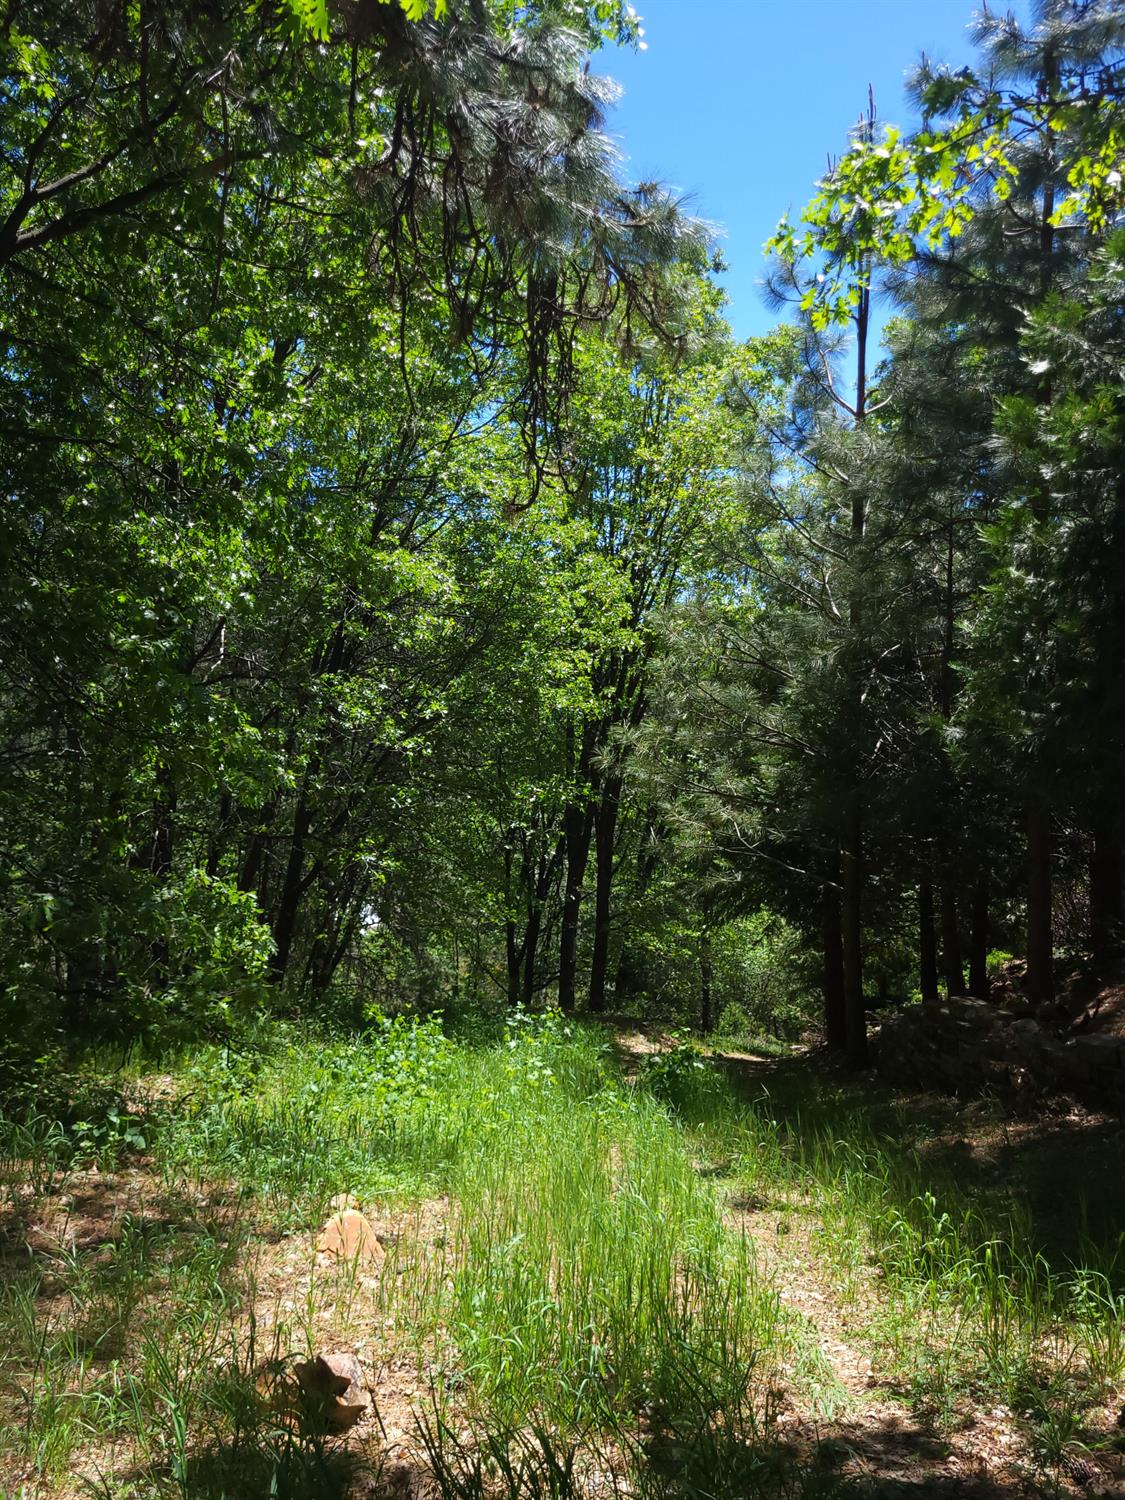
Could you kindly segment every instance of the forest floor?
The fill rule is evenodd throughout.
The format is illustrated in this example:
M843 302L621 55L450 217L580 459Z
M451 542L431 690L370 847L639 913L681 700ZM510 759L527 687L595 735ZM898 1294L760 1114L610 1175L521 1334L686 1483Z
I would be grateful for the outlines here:
M830 1233L814 1188L790 1184L777 1196L729 1195L727 1219L756 1244L759 1271L768 1274L784 1302L804 1318L837 1389L835 1397L792 1383L777 1414L778 1429L798 1450L877 1495L994 1497L1070 1493L1125 1497L1125 1381L1096 1409L1087 1409L1085 1431L1057 1453L1052 1472L1046 1474L1024 1411L975 1401L970 1393L906 1388L880 1367L879 1326L896 1321L885 1276L874 1256L851 1266L843 1284L824 1247ZM1125 1122L1062 1097L1049 1101L1035 1114L1012 1119L999 1100L962 1101L916 1091L887 1093L874 1086L865 1100L874 1110L889 1103L900 1120L906 1116L925 1141L920 1156L936 1173L990 1187L1005 1184L1034 1207L1033 1219L1059 1263L1079 1264L1092 1206L1102 1244L1125 1238L1121 1175L1125 1167ZM820 1078L838 1088L841 1076L817 1049L798 1049L788 1061L725 1047L711 1055L743 1095L793 1104ZM615 1041L627 1073L669 1041L657 1035L622 1026ZM960 1336L960 1310L947 1307L949 1345ZM1120 1006L1104 1007L1110 1025Z
M326 1043L291 1034L244 1054L202 1048L116 1078L129 1107L61 1129L42 1114L8 1127L0 1152L0 1496L147 1500L151 1496L479 1500L495 1497L912 1497L1125 1496L1123 1123L1059 1102L1033 1117L1009 1119L997 1103L888 1092L841 1077L816 1053L775 1060L729 1050L708 1060L674 1040L624 1026L580 1029L549 1021L448 1041L433 1028L390 1027L373 1041ZM342 1432L293 1385L294 1360L354 1355L359 1421ZM377 1243L348 1261L318 1248L323 1227L344 1192L361 1205Z

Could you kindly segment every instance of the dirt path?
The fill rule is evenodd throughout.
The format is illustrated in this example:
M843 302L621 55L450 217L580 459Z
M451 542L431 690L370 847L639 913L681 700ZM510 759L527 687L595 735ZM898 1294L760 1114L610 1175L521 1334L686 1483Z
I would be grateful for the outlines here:
M754 1242L759 1267L772 1279L784 1304L801 1318L809 1341L803 1358L799 1356L777 1422L782 1438L829 1470L870 1484L875 1495L1009 1497L1038 1494L1019 1458L1021 1441L1008 1412L998 1409L977 1415L971 1425L950 1433L938 1433L886 1388L874 1366L864 1325L878 1310L874 1285L860 1286L854 1302L844 1302L816 1244L818 1222L812 1204L754 1207L733 1201L729 1213L730 1222Z
M758 1265L773 1282L783 1303L800 1317L808 1337L807 1357L798 1359L777 1423L784 1439L831 1471L862 1482L874 1496L907 1496L925 1500L962 1496L977 1500L1014 1500L1018 1497L1092 1495L1125 1500L1125 1491L1097 1467L1078 1465L1074 1474L1046 1478L1032 1466L1026 1435L1007 1408L965 1404L940 1426L919 1417L891 1386L887 1373L876 1366L878 1339L873 1330L887 1297L874 1271L853 1273L850 1284L827 1263L816 1204L807 1197L770 1203L732 1196L726 1212L730 1224L753 1241ZM746 1092L767 1081L774 1061L745 1054L724 1054L715 1059Z

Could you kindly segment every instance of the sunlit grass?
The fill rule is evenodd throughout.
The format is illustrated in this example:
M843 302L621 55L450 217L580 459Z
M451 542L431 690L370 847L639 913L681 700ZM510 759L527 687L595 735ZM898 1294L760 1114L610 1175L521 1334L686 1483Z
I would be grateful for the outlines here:
M257 1447L277 1441L251 1399L256 1365L266 1354L311 1350L331 1308L331 1333L354 1332L365 1313L412 1347L425 1380L430 1435L469 1427L483 1436L538 1429L564 1445L612 1443L619 1463L629 1462L644 1434L706 1432L719 1418L743 1446L768 1436L774 1391L795 1324L755 1266L750 1245L724 1221L720 1188L696 1172L675 1112L650 1089L624 1083L601 1036L548 1021L518 1020L486 1045L454 1044L435 1026L393 1026L361 1043L280 1036L266 1051L241 1055L199 1048L174 1068L176 1102L146 1121L154 1176L169 1199L225 1205L223 1222L191 1237L118 1224L111 1256L51 1260L71 1335L60 1331L59 1298L30 1283L2 1314L26 1335L7 1360L12 1392L30 1367L40 1372L34 1396L8 1403L7 1441L46 1476L62 1476L74 1454L92 1445L127 1441L158 1492L208 1493L191 1454L223 1437L233 1449L255 1425ZM358 1297L345 1272L312 1278L270 1329L270 1349L248 1347L253 1235L313 1231L342 1190L401 1218L404 1228L371 1295ZM435 1246L411 1236L411 1206L446 1196L449 1228ZM59 1192L60 1140L44 1131L36 1177ZM15 1168L26 1145L11 1142L7 1160Z
M1051 1260L1023 1203L963 1180L924 1151L926 1122L893 1115L879 1097L783 1066L747 1098L692 1047L645 1063L632 1083L622 1078L601 1031L519 1017L481 1040L451 1040L435 1025L393 1024L362 1039L318 1039L284 1030L242 1053L203 1047L161 1065L171 1103L83 1130L32 1115L0 1134L0 1181L13 1234L62 1205L96 1160L103 1171L141 1162L146 1201L117 1213L102 1243L44 1245L0 1293L0 1434L12 1471L32 1472L47 1493L115 1493L115 1474L128 1470L134 1495L336 1494L347 1479L340 1452L320 1434L294 1431L264 1409L257 1388L263 1365L315 1351L325 1338L414 1362L418 1452L447 1495L608 1493L627 1482L636 1495L822 1494L838 1485L777 1447L773 1416L782 1385L812 1413L831 1418L847 1399L820 1350L816 1326L784 1305L727 1200L761 1204L802 1222L823 1274L885 1385L940 1427L973 1403L1003 1401L1026 1427L1032 1459L1048 1472L1086 1440L1086 1414L1125 1374L1119 1245L1088 1242L1080 1259ZM315 1268L311 1237L339 1192L350 1192L396 1228L381 1270ZM257 1279L284 1250L286 1283L269 1291Z

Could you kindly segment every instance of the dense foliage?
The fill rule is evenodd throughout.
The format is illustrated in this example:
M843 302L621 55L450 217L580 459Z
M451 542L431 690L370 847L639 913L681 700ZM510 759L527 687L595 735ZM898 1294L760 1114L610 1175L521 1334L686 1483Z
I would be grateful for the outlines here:
M771 336L739 347L724 326L707 237L657 186L624 187L601 120L613 88L588 65L602 41L636 39L629 8L561 0L346 5L32 0L4 21L0 559L0 962L11 1080L71 1035L227 1035L264 1007L358 1020L378 1009L488 1003L658 1013L733 1032L798 1033L821 990L828 1039L862 1061L872 999L987 990L990 947L1026 954L1032 995L1050 998L1055 953L1109 978L1121 939L1125 490L1122 141L1125 17L1116 4L1042 0L1031 31L985 12L978 69L919 72L925 126L913 139L882 133L872 106L799 227L779 230L771 288L794 316ZM880 354L872 325L878 296L894 299Z

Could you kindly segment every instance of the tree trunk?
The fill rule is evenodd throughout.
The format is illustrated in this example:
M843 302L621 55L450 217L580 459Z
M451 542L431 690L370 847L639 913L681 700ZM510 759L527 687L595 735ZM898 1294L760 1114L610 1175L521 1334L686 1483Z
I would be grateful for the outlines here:
M1033 803L1027 810L1028 872L1027 901L1027 988L1030 999L1037 1004L1052 1002L1054 996L1051 856L1049 815L1042 806Z
M1027 804L1026 823L1028 850L1027 890L1027 990L1032 1003L1048 1003L1054 1000L1052 889L1050 818L1047 808L1034 793ZM1044 300L1052 288L1055 239L1054 213L1055 201L1054 181L1051 171L1055 161L1051 132L1046 132L1047 172L1044 182L1039 233L1040 263L1039 267L1040 297ZM1049 484L1045 482L1032 489L1031 510L1036 522L1044 524L1051 518L1052 500ZM1045 57L1041 85L1044 97L1049 97L1058 81L1058 59L1052 46ZM1049 365L1036 379L1035 396L1037 406L1048 409L1054 401ZM1040 571L1042 547L1037 541L1033 547L1030 568L1033 573Z
M572 1012L576 1005L577 955L582 889L588 860L593 818L592 806L568 808L564 816L565 856L564 892L561 918L558 992L559 1006L563 1011Z
M919 958L920 989L922 1001L926 1003L935 1003L939 1000L937 969L937 950L934 917L933 887L930 876L927 871L921 879L919 887Z
M831 1050L841 1052L847 1047L847 1029L845 1017L843 953L839 890L835 886L826 885L823 890L822 905L822 941L824 960L823 984L826 1043Z
M507 1002L513 1008L519 1005L522 992L522 968L524 952L517 941L516 921L509 917L506 922L505 929L507 984Z
M621 784L619 776L611 775L607 779L595 818L596 883L595 890L595 922L588 1003L591 1012L602 1013L606 1007L606 986L611 926L611 902L615 846Z
M280 983L284 978L292 945L304 882L305 844L311 824L311 817L306 784L302 783L293 823L289 854L273 926L274 950L269 970L274 981Z
M1094 827L1089 872L1090 910L1090 943L1095 972L1102 980L1114 972L1119 961L1123 916L1123 870L1122 847L1116 819L1110 815Z
M864 1067L867 1061L867 1033L863 983L862 916L863 858L862 819L857 794L853 792L841 862L842 876L842 899L841 904L844 999L847 1058L853 1067Z
M541 924L541 910L537 903L529 914L526 931L523 955L523 968L521 997L524 1008L529 1010L534 995L536 962Z
M700 1007L700 1021L702 1034L710 1035L714 1025L713 1004L713 972L711 938L710 930L705 928L701 933L699 939Z
M171 872L174 848L174 821L177 805L176 787L171 771L166 763L162 761L157 766L155 777L155 794L152 812L153 819L149 859L148 863L151 873L163 881Z
M969 992L977 998L988 999L990 992L990 983L987 965L990 926L988 884L986 876L982 873L978 878L972 893L970 915Z
M949 998L965 994L964 973L959 932L956 894L951 880L943 877L940 890L943 976Z
M848 792L841 852L841 908L846 1051L849 1063L858 1068L867 1064L867 1029L863 984L863 899L864 829L860 779L865 751L863 724L863 682L858 665L853 668L854 679L849 685L855 717L856 742L852 784ZM862 556L867 520L865 491L861 476L855 475L851 489L850 562L851 566L849 620L853 648L863 638L862 581ZM854 421L857 432L865 427L867 387L866 368L870 313L870 281L859 287L855 316L856 328L856 368ZM873 97L869 92L869 109L866 121L866 140L874 140L875 112Z
M229 791L224 790L220 797L217 821L209 842L206 873L210 879L217 875L223 850L222 839L230 822L233 804Z
M517 923L514 915L508 915L505 924L505 941L507 982L506 987L508 1004L513 1007L518 1006L520 999L523 950L517 939ZM513 834L510 830L505 846L504 865L506 899L510 909L513 901L512 882L515 860L512 846Z

